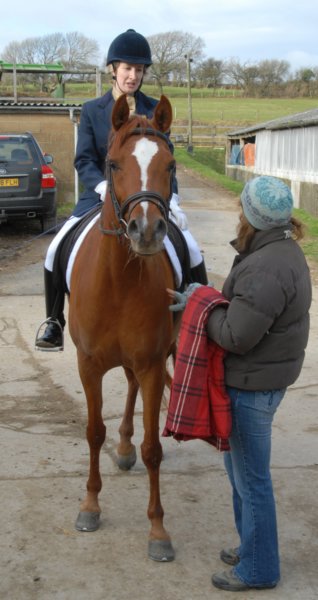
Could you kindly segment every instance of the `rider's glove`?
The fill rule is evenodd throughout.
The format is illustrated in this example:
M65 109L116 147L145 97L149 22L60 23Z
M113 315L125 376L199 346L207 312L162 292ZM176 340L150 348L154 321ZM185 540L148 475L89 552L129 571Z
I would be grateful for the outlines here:
M182 230L186 230L188 227L188 223L186 215L179 205L179 198L177 194L173 193L170 202L170 210L173 217L178 227Z
M106 197L107 187L107 180L103 180L105 181L101 181L95 188L94 191L98 194L100 195L100 199L104 202Z

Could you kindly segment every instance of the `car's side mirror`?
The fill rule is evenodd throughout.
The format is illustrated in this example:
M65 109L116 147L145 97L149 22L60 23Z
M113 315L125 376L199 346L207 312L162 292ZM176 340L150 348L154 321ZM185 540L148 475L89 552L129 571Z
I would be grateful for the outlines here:
M54 163L53 162L53 156L49 154L44 154L44 159L47 165L48 164Z

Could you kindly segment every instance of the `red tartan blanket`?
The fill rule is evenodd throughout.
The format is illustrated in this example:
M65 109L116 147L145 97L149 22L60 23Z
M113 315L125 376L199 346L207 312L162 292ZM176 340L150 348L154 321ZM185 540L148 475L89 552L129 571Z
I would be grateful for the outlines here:
M162 435L166 437L171 436L178 440L201 439L213 445L219 450L229 450L228 438L230 434L232 425L230 401L225 389L223 360L225 356L225 350L209 339L206 332L206 325L210 312L219 305L227 306L228 302L220 292L208 286L203 286L196 289L190 297L185 308L182 318L175 368L166 423Z

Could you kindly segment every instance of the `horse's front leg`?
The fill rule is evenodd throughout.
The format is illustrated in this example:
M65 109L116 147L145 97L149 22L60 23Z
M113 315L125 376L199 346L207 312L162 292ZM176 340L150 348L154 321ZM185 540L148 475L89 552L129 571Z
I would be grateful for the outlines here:
M162 459L162 447L159 438L159 425L160 407L164 389L165 379L165 366L161 365L156 368L152 367L148 373L142 378L141 382L144 410L143 409L144 432L144 439L141 445L142 458L148 472L150 487L150 493L148 509L148 517L151 522L151 527L148 546L148 556L152 559L158 561L171 561L175 558L175 553L168 533L163 526L163 522L164 512L161 504L160 495L160 486L159 482L160 466Z
M106 432L106 428L102 419L102 375L94 369L90 359L82 356L78 353L79 372L86 396L88 413L88 421L86 434L90 452L90 458L89 477L87 483L87 493L85 498L81 504L80 509L75 525L77 530L86 532L98 530L101 509L98 500L98 495L102 487L102 482L100 474L99 461L101 448L105 440Z
M124 470L128 470L133 467L136 461L136 449L134 444L132 444L131 439L134 433L134 426L133 421L136 399L139 387L139 385L133 373L129 368L124 368L128 384L128 390L124 414L119 428L120 440L117 449L117 463L120 469Z

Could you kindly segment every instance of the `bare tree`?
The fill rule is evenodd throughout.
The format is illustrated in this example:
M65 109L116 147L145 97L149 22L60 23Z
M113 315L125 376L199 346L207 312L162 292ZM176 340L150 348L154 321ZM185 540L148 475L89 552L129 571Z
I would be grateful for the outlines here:
M65 52L63 58L64 64L69 68L84 68L93 64L97 64L99 52L99 47L98 43L78 32L73 32L65 35Z
M232 59L227 64L226 70L229 78L239 87L243 90L245 95L255 96L257 95L268 96L277 90L277 86L281 86L288 77L290 66L287 61L271 60L265 60L255 64L247 63L242 64L236 60Z
M34 38L28 38L20 42L11 42L4 50L3 55L5 60L9 62L30 63L42 63L40 64L59 62L63 63L68 68L82 68L88 64L96 64L99 51L99 47L97 42L77 32L73 32L67 34L57 33Z
M241 64L237 59L231 59L227 64L226 69L226 73L228 77L236 86L240 88L244 91L245 95L249 95L255 88L259 75L259 70L257 64L253 64L247 63Z
M66 34L56 33L39 37L27 38L21 42L11 42L4 50L3 56L6 61L12 63L33 64L49 64L62 63L65 69L83 69L96 63L99 49L97 42L88 38L81 33L74 32ZM71 78L71 75L62 75L60 72L55 75L39 73L38 75L23 74L19 74L19 79L20 83L28 81L36 81L39 77L41 85L41 91L47 90L51 92L56 88L57 82L61 84L66 80Z
M290 69L290 65L287 61L281 60L266 60L259 62L258 67L259 74L258 89L258 93L262 96L271 96L276 87L278 86L288 79Z
M5 60L12 63L43 64L47 64L62 63L66 69L84 69L96 64L98 58L99 48L98 43L77 32L67 33L69 34L56 33L39 37L25 39L21 42L11 42L5 49L3 55ZM56 75L44 74L40 74L41 91L47 89L50 91L54 90L57 84L57 79L60 84L64 81L71 78L71 75L63 75L59 73ZM40 76L19 74L19 78L20 82L27 81L33 81Z
M317 94L318 84L318 67L315 68L305 67L296 71L295 76L294 83L294 88L299 96L312 96Z
M200 37L196 37L189 33L185 33L178 31L157 34L149 37L148 40L151 47L153 62L151 69L151 73L161 90L164 82L174 77L180 80L185 79L186 73L186 66L185 55L190 56L194 64L202 58L204 43Z
M219 87L222 83L225 72L225 68L223 60L217 60L213 58L209 58L201 63L195 70L195 76L200 85L204 87L210 87L215 88Z
M20 42L12 42L6 47L3 54L6 60L13 63L15 62L20 63L35 64L39 63L41 64L57 62L61 59L65 52L65 43L63 35L58 33L40 37L28 38Z

